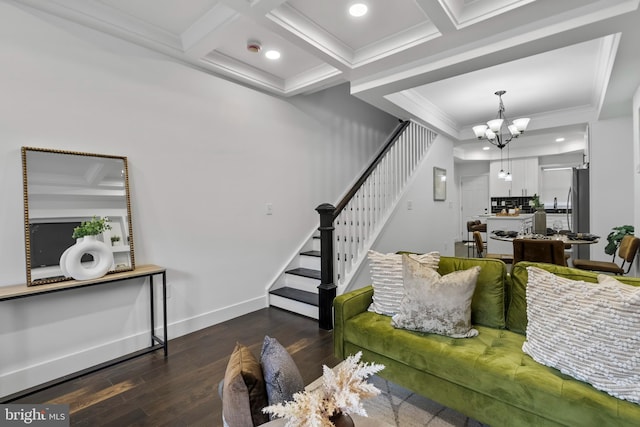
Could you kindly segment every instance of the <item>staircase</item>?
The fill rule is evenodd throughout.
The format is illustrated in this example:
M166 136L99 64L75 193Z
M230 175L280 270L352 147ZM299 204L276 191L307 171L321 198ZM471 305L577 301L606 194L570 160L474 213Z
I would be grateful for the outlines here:
M332 310L333 298L347 290L359 267L366 258L366 254L381 232L435 138L435 133L414 122L401 122L367 169L336 206L325 203L316 208L320 216L320 236L311 237L269 291L269 304L319 320L319 326L324 329L332 329Z
M320 283L320 243L319 236L313 236L304 248L290 264L276 284L269 292L269 305L274 306L312 318L318 319L318 313L319 301L317 288Z

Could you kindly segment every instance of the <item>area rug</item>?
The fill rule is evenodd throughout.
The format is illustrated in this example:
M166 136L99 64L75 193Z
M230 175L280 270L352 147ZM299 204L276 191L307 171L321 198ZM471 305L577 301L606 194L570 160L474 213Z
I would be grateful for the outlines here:
M481 423L462 414L404 388L375 375L367 379L382 392L377 396L363 401L363 405L369 418L386 422L391 426L402 427L489 427L488 425ZM314 389L321 385L322 378L319 378L305 388Z
M448 408L377 376L373 376L367 380L381 390L381 394L375 397L362 402L370 418L384 421L392 426L403 427L485 427L489 427L458 412Z

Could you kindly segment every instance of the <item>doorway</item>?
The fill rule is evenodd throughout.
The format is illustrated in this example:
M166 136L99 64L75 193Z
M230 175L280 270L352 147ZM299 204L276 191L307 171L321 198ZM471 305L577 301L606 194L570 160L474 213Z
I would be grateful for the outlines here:
M480 215L486 215L490 214L489 180L489 175L485 175L469 176L462 176L460 181L461 205L461 215L462 223L460 229L460 233L461 241L465 241L469 240L466 225L468 221L476 219Z

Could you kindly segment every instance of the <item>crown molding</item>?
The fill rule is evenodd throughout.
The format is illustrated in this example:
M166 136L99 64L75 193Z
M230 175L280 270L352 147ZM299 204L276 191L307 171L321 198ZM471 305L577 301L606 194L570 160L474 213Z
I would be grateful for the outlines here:
M221 3L217 3L180 35L181 42L183 51L188 52L193 56L204 56L213 49L210 43L206 43L206 39L214 33L239 17L239 13L235 10Z
M18 5L24 5L82 25L126 40L146 47L155 48L164 51L169 48L175 51L182 51L182 42L179 36L101 3L81 0L66 0L64 4L57 0L40 1L36 0L22 0L13 2Z

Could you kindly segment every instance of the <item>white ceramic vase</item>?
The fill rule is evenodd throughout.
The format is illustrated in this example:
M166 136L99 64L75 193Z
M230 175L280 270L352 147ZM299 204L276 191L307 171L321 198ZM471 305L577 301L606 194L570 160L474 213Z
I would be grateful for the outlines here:
M77 280L86 280L98 278L103 276L107 273L114 263L112 251L104 242L97 240L97 236L84 236L86 237L77 240L75 244L66 250L61 257L60 264L63 274L67 277L71 277ZM93 258L93 262L82 264L81 259L86 254L90 254Z
M546 221L546 213L544 208L537 208L534 214L533 219L533 223L534 233L537 234L546 235L547 230Z
M65 250L61 256L59 263L59 265L63 274L65 278L70 278L71 276L68 271L66 266L66 262L67 256L69 252L75 245L75 244ZM77 239L76 240L76 244L82 240L84 238L79 238Z

